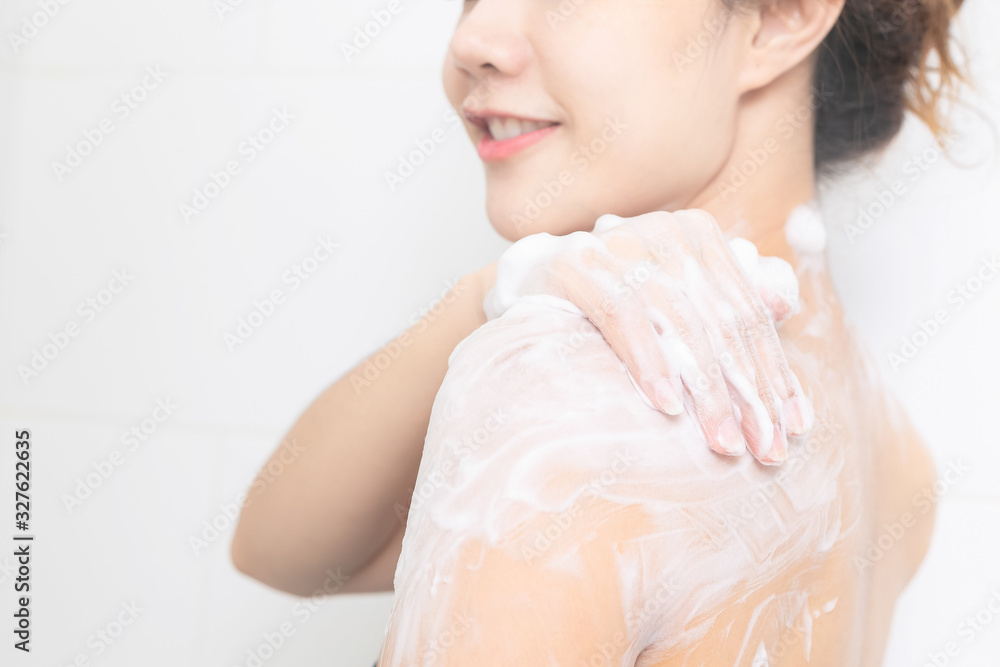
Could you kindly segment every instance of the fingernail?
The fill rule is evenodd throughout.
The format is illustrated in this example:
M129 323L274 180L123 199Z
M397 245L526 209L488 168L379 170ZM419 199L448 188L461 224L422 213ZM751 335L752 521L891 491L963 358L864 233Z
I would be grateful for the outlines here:
M769 462L779 463L787 460L787 441L782 424L774 424L773 441L768 456Z
M802 413L794 397L783 401L783 410L785 421L789 434L794 435L800 435L803 431L804 426Z
M662 410L669 415L678 415L684 412L683 404L668 379L661 378L654 383L655 400Z
M805 396L796 396L784 402L783 407L788 433L792 435L802 435L806 433L811 429L814 419L813 409L810 401Z
M769 305L771 309L776 323L780 323L787 319L791 316L791 307L778 297L774 297Z
M741 430L734 416L728 416L720 425L718 432L719 443L721 447L727 455L736 456L743 455L746 451L746 444Z

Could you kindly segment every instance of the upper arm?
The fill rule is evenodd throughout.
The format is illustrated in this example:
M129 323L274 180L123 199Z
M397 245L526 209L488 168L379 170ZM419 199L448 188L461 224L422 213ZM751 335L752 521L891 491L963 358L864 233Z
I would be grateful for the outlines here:
M361 566L338 586L334 593L358 593L385 592L393 590L393 577L395 569L401 550L402 540L405 529L405 519L372 557L368 562Z
M625 657L638 655L625 606L622 554L617 546L629 540L642 521L633 507L619 507L597 497L583 497L562 512L538 512L490 539L452 532L430 521L409 529L406 539L411 541L410 562L401 562L397 574L397 591L381 666L423 664L433 656L435 665L538 665L623 664ZM495 520L489 515L498 500L484 487L467 518L485 525Z
M574 409L575 398L550 383L587 381L560 365L581 363L587 352L577 347L578 356L563 358L530 326L502 326L495 321L478 330L453 353L447 375L434 404L394 580L395 595L381 666L422 664L447 665L529 665L630 664L641 649L636 632L644 620L631 617L641 584L641 550L633 547L648 531L647 515L639 505L612 497L612 489L635 482L640 464L632 452L636 443L618 442L615 428L599 411ZM647 411L613 354L619 392ZM606 347L595 329L586 323L589 345ZM597 431L595 421L604 423L604 434ZM651 410L650 419L664 418Z

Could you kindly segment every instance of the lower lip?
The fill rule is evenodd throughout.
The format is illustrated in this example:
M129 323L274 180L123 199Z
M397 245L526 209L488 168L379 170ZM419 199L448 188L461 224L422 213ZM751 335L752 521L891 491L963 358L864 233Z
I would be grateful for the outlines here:
M505 159L539 142L557 129L559 125L554 125L530 132L511 139L499 141L494 139L488 133L483 137L478 146L478 153L483 162L491 162Z

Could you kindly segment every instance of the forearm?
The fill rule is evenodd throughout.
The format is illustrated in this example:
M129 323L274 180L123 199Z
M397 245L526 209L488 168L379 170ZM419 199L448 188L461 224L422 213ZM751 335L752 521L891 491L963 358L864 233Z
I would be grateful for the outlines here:
M486 321L482 309L482 293L490 286L491 267L462 278L437 308L396 339L400 352L387 366L381 350L342 377L323 392L298 419L282 442L295 444L298 455L291 464L282 463L282 474L268 477L266 464L258 480L258 490L244 506L232 545L233 562L242 571L276 588L299 594L310 594L328 578L327 569L350 577L350 590L386 588L385 567L379 567L377 573L365 573L368 564L388 561L380 552L399 545L397 537L416 475L433 400L447 370L448 355L460 341ZM277 461L283 449L280 445L267 463Z

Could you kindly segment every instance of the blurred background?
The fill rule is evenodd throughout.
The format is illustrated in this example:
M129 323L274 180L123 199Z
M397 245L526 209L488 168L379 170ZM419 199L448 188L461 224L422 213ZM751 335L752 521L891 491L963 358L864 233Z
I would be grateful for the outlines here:
M296 417L323 388L404 330L462 276L496 259L507 246L485 219L482 169L463 131L449 120L438 72L461 5L457 0L398 0L366 44L357 33L387 9L388 0L347 3L316 0L142 0L3 0L0 13L0 428L3 446L0 498L13 498L13 432L26 428L32 432L33 653L24 656L5 641L3 665L371 665L384 634L391 594L338 596L315 604L272 590L236 572L228 558L238 499ZM955 157L945 159L925 128L912 120L888 153L823 185L821 201L828 226L830 263L848 313L935 454L940 470L966 469L942 494L934 543L916 579L899 602L885 663L889 667L996 665L1000 651L1000 616L987 606L1000 592L1000 279L983 268L1000 253L1000 172L997 164L1000 112L1000 6L990 0L967 0L958 29L977 83L956 113ZM13 614L15 561L5 546L0 554L0 618ZM417 165L410 155L444 133Z

